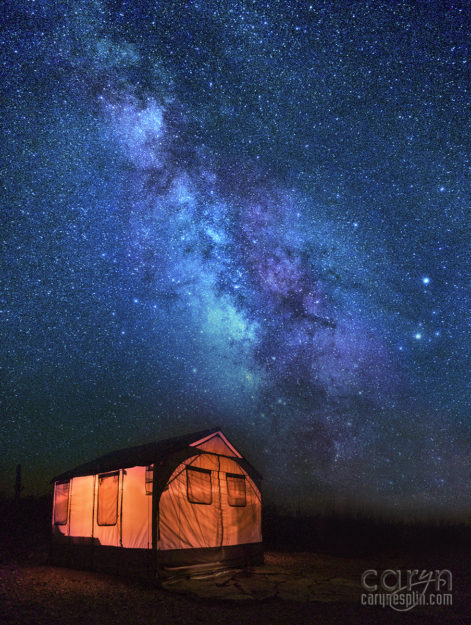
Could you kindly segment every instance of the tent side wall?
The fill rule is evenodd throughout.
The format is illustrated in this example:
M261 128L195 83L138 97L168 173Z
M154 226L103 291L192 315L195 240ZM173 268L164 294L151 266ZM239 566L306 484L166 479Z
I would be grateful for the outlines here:
M59 566L127 573L147 576L153 569L151 544L152 508L152 497L146 493L146 467L137 466L105 474L71 478L68 482L55 483L52 525L51 562Z

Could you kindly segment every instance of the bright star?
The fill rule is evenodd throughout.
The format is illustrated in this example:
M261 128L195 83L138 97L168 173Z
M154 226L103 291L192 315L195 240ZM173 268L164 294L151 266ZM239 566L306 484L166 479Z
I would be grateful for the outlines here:
M420 340L422 338L422 334L420 333L416 333L415 335L415 339Z
M423 276L422 281L424 285L428 285L430 282L430 278L428 277L424 277Z

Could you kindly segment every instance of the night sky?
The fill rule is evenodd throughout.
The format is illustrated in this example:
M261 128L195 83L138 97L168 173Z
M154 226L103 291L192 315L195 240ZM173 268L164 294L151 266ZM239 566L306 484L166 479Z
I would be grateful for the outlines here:
M238 0L82 2L11 0L2 11L2 286L1 290L2 376L0 490L12 495L15 464L22 462L26 493L46 493L51 476L111 450L218 425L263 474L266 497L283 507L359 509L401 514L469 515L471 511L470 250L471 208L471 9L470 2Z

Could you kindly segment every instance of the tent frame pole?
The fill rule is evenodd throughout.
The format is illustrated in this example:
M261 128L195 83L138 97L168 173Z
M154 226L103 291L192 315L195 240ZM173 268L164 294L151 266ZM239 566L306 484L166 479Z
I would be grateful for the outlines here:
M160 574L158 562L158 552L157 548L158 542L158 509L159 505L158 480L158 476L157 463L154 461L153 466L152 495L152 571L154 579L158 581L160 577Z

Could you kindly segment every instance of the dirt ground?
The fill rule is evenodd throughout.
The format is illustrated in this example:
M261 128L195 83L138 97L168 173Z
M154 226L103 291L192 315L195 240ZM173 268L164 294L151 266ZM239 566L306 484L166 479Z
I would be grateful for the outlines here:
M414 624L429 625L471 625L471 610L470 569L464 563L455 568L454 577L463 583L455 584L453 595L454 605L450 607L417 608L407 613L399 613L389 608L362 606L360 602L360 578L362 571L373 566L384 568L383 564L354 558L345 558L313 553L291 553L267 552L264 566L248 571L234 571L190 579L170 579L159 588L131 580L91 572L52 567L45 564L45 558L34 555L21 561L3 563L0 567L0 625L139 625L143 624L190 625L201 623L228 625L289 625L293 624L346 625L360 623L366 625Z

